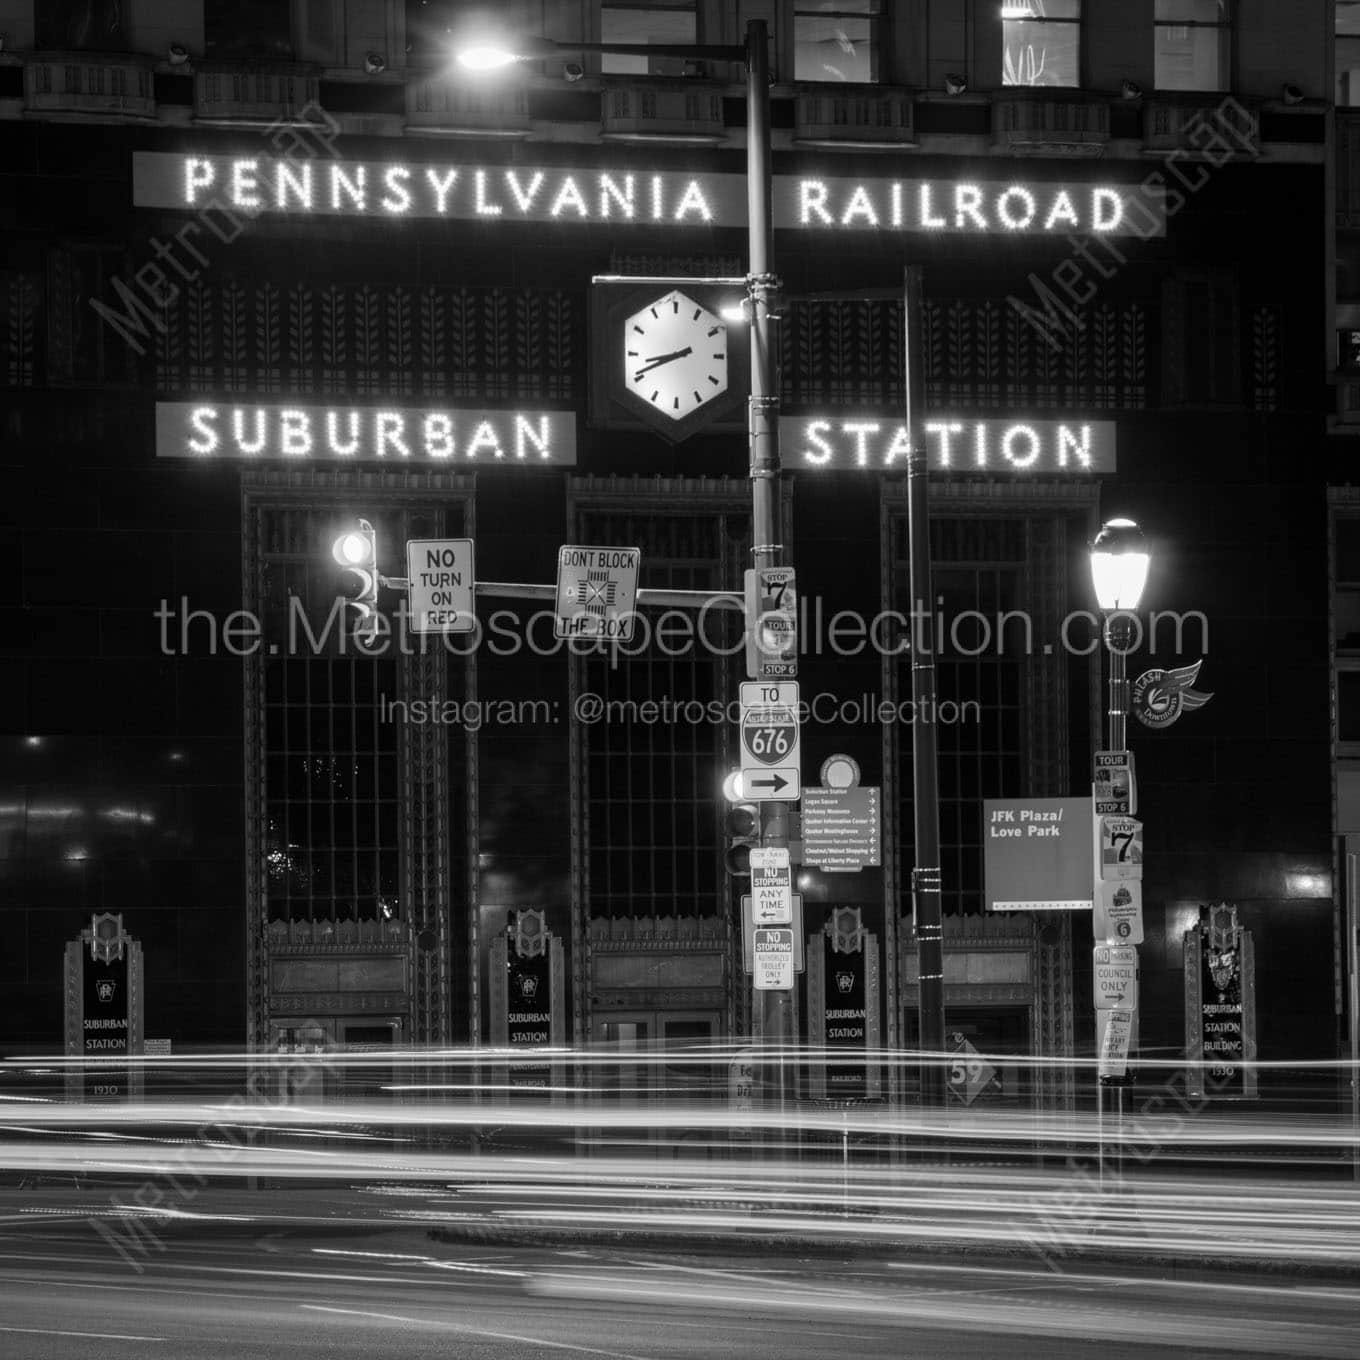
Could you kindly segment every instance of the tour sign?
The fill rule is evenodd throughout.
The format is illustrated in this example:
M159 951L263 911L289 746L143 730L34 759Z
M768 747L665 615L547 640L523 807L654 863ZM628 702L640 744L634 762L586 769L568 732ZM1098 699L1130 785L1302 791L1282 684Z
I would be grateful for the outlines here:
M778 928L774 929L756 929L753 934L754 989L759 990L792 990L794 986L794 932L790 929Z
M1097 751L1095 755L1093 777L1094 813L1099 816L1108 815L1131 817L1137 810L1136 786L1132 753L1125 751Z
M742 788L745 797L760 800L795 801L800 797L800 774L799 687L796 682L754 682L740 685L741 719L739 732L742 756Z
M614 548L565 545L559 549L557 581L555 636L559 638L583 638L631 641L633 634L640 555L638 548Z
M1122 945L1096 945L1093 954L1094 1005L1097 1010L1137 1010L1137 991L1138 955L1135 947Z
M753 848L750 852L752 918L755 926L791 926L793 900L790 855L786 847Z
M409 584L409 605L413 632L418 633L453 634L473 631L476 625L474 605L474 545L472 539L450 539L446 540L408 540L407 545L407 573Z
M797 601L795 571L792 567L750 569L745 574L745 613L747 632L747 675L754 680L794 679L797 675Z

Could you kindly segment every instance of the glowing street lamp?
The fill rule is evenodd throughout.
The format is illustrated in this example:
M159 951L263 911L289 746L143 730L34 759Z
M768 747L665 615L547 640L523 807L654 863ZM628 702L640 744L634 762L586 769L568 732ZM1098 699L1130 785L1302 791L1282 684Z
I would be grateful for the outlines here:
M793 565L779 518L778 390L776 380L776 343L773 326L780 283L772 268L773 245L769 46L767 21L749 20L743 45L560 42L540 37L470 43L455 54L464 69L487 71L499 69L518 61L538 60L557 52L669 57L696 61L741 63L746 71L746 157L748 244L747 294L744 309L749 326L751 369L748 421L749 474L752 492L752 559L756 570ZM790 1045L793 1037L793 993L780 990L755 990L752 1003L760 1011L765 1041L777 1046ZM788 804L780 802L763 803L755 832L762 847L788 847ZM775 1059L773 1075L779 1106L784 1104L784 1063Z

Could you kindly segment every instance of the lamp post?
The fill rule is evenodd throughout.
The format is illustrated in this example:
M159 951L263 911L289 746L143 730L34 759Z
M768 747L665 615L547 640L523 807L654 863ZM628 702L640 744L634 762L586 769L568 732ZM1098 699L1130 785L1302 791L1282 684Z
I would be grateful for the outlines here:
M1107 751L1114 753L1126 752L1129 691L1127 676L1127 655L1132 643L1134 618L1146 581L1150 559L1142 532L1132 519L1116 518L1105 523L1090 548L1090 564L1096 600L1105 617L1103 640L1109 656ZM1096 812L1096 879L1101 879L1101 821ZM1124 1081L1117 1085L1117 1119L1122 1123ZM1099 1118L1103 1105L1103 1078L1097 1076L1097 1110ZM1133 795L1133 774L1130 766L1130 799ZM1135 1004L1130 1030L1137 1023Z
M486 44L464 48L456 54L461 65L474 70L488 70L565 51L623 55L666 56L703 61L740 63L745 67L747 116L746 169L748 203L748 269L746 281L750 337L751 387L748 403L748 447L752 505L752 565L757 569L790 565L790 545L783 544L779 511L778 389L773 305L780 287L773 269L772 175L769 94L768 28L765 20L749 20L743 45L560 42L542 37L517 38L513 48ZM775 990L753 990L753 1014L759 1013L764 1043L780 1047L790 1044L793 1033L792 993ZM788 804L776 800L761 803L760 845L786 849L789 838ZM781 1054L770 1075L781 1117L785 1100L785 1069Z

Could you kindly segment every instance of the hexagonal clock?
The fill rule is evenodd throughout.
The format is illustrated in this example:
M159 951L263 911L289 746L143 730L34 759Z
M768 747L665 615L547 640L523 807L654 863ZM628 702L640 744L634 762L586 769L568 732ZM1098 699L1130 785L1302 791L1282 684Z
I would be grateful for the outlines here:
M680 438L698 423L690 419L728 391L728 341L726 324L716 314L680 290L672 289L624 318L618 343L620 351L613 359L621 381L617 389L629 394L634 408L650 413L650 422L671 438Z

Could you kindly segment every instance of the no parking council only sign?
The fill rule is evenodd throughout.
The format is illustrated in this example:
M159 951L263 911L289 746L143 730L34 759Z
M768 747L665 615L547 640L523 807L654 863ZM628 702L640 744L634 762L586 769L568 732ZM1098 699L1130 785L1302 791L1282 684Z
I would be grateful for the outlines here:
M983 837L986 909L993 911L1091 910L1093 881L1092 804L1090 798L983 800Z

